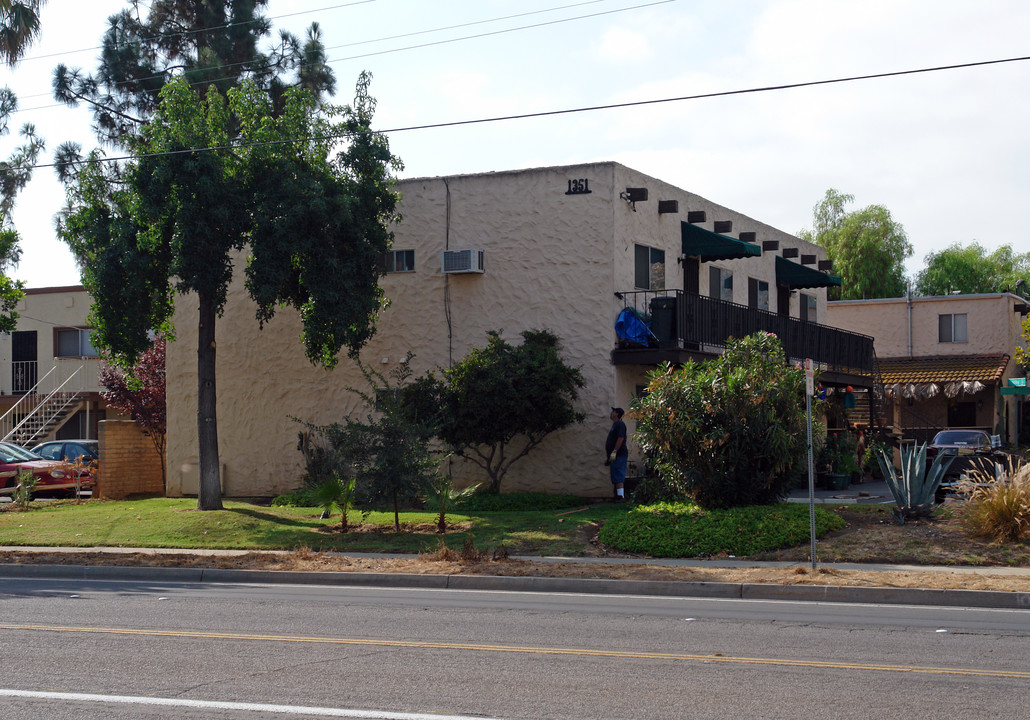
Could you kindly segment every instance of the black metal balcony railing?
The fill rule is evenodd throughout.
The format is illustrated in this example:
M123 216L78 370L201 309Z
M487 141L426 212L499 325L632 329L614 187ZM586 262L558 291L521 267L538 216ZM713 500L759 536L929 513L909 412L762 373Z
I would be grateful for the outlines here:
M798 361L809 358L831 370L865 373L874 372L873 338L827 326L680 290L620 292L625 308L631 308L649 327L646 343L636 343L619 337L617 347L622 350L651 348L712 353L722 352L728 338L741 338L760 331L773 333L779 338L789 360Z

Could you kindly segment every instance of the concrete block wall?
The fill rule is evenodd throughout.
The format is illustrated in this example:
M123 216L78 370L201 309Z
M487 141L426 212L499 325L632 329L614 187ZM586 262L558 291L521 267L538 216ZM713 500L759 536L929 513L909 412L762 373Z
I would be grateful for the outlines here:
M124 420L107 420L99 422L100 472L96 496L108 499L121 499L138 494L165 494L162 475L163 457L159 456L151 439L143 434L135 422Z

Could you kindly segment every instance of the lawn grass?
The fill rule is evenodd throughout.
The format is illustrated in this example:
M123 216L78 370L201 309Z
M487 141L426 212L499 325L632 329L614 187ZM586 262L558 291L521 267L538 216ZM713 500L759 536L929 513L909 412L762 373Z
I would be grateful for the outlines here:
M319 551L427 553L439 549L442 543L457 551L471 537L475 547L486 550L505 548L510 555L581 555L586 544L583 538L614 515L625 513L625 507L602 503L583 505L579 508L520 512L473 512L448 514L447 521L462 528L440 535L435 532L435 515L430 512L401 512L402 533L394 532L394 514L350 512L347 521L361 531L339 532L340 514L321 520L319 508L268 506L240 500L224 500L224 510L199 512L193 499L154 498L129 501L92 500L78 504L69 501L35 502L27 512L7 507L0 514L0 545L22 545L92 547L102 546L276 550L304 548Z

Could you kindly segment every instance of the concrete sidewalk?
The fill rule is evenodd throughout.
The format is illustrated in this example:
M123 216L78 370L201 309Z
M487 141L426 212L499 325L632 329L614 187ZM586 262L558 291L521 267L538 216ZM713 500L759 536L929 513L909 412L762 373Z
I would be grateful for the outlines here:
M831 490L816 488L814 492L814 503L839 505L850 504L857 504L894 503L893 497L885 481L877 481L853 484L843 490ZM809 503L809 492L807 486L803 488L792 490L786 500L795 503Z
M778 600L1021 609L1030 611L1030 593L998 591L852 586L767 584L728 582L654 581L542 577L351 572L308 572L195 568L85 565L45 565L9 563L0 565L0 577L73 580L259 584L314 584L336 586L357 586L632 595L675 597ZM639 564L703 568L802 567L807 563L677 559L544 557L526 556L513 559L538 562L572 562L596 564ZM230 557L256 552L244 550L190 550L186 549L91 547L0 547L3 552L26 552L191 554ZM820 563L818 567L844 570L934 572L1030 576L1030 568L943 567L841 563ZM339 556L359 558L408 558L412 555L376 553L328 553ZM257 551L278 554L288 551Z

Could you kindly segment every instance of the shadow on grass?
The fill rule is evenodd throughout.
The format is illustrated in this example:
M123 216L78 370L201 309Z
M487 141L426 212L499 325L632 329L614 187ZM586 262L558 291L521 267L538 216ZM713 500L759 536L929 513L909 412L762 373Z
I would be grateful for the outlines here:
M260 520L278 525L285 525L314 528L324 526L321 518L315 517L310 521L303 520L251 509L243 507L228 507L224 508L229 512L247 516L257 520Z

